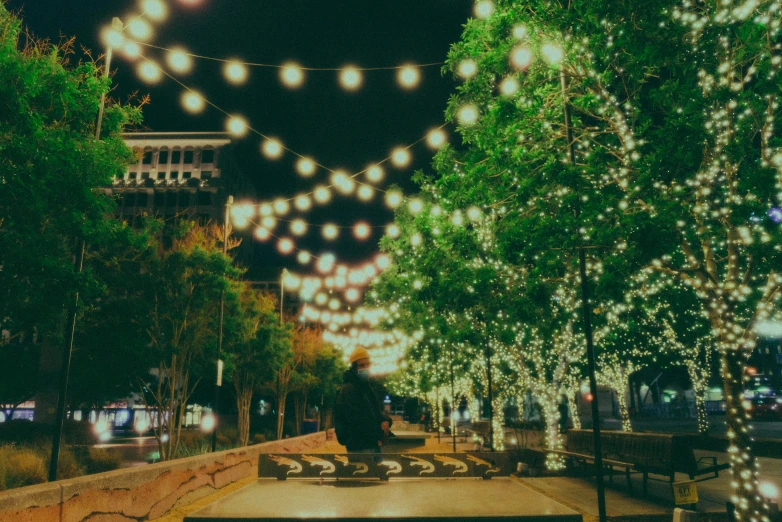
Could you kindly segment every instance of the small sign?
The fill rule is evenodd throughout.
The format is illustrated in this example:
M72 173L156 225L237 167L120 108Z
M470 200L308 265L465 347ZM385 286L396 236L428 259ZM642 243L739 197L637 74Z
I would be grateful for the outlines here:
M216 385L219 387L223 386L222 385L222 377L224 364L222 360L218 360L217 367L217 380Z
M698 502L697 488L695 481L685 481L683 482L677 482L672 484L674 496L675 504L679 505L682 504L694 504Z

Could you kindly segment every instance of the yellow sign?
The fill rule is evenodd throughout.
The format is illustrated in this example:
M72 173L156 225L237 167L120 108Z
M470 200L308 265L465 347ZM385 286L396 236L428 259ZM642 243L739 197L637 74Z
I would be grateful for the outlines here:
M672 484L674 495L675 504L693 504L698 502L697 488L695 481L676 482Z

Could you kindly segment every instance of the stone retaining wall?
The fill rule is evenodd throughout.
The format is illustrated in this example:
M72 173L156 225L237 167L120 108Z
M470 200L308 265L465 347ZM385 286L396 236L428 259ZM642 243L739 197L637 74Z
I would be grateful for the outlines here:
M193 457L103 473L0 492L0 522L137 522L157 519L168 513L173 507L191 503L245 477L257 474L258 456L262 453L297 453L322 445L327 441L327 431ZM334 439L332 431L328 438Z

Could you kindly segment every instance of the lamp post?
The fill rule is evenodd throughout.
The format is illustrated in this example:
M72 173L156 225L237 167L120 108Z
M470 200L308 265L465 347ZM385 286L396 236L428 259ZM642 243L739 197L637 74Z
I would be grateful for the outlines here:
M214 423L212 434L211 448L212 452L216 451L217 434L219 409L219 399L222 382L223 361L221 359L223 336L224 310L225 298L225 287L221 287L218 335L218 349L216 363L216 373L214 407L213 411ZM229 195L226 200L223 233L223 253L227 258L229 233L230 210L233 203L233 196Z

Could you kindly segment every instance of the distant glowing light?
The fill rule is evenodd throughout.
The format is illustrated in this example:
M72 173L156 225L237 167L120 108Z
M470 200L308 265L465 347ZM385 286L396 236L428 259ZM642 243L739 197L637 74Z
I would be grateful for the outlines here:
M327 273L331 271L334 267L336 260L334 254L328 253L321 255L317 263L317 269L322 273Z
M418 68L412 65L406 65L398 70L397 79L399 85L406 89L411 89L416 87L420 81L420 73Z
M310 252L302 250L297 255L297 260L300 264L305 265L309 264L312 258L312 256Z
M477 18L482 19L486 19L490 17L495 11L495 7L493 2L489 0L481 0L475 4L474 9L474 13Z
M515 94L519 91L520 85L517 79L513 77L507 77L499 84L499 89L502 94L506 96L511 96Z
M328 298L326 294L321 292L315 296L315 300L316 304L323 306L328 300Z
M371 233L371 229L369 225L364 222L360 222L355 225L353 231L355 237L360 240L364 240L368 238Z
M384 270L390 267L391 263L391 259L388 255L384 254L380 254L375 258L375 263L379 269Z
M328 240L333 240L337 238L339 234L339 230L337 226L333 224L327 224L323 226L322 233L323 237Z
M417 215L423 210L423 204L422 200L417 198L411 199L408 203L408 208L412 215Z
M358 290L354 288L349 288L345 293L345 299L350 302L355 302L359 300L360 298L360 294Z
M316 164L311 158L303 157L298 160L296 165L297 171L299 174L305 177L311 177L316 171Z
M128 23L127 28L129 33L135 38L142 41L148 40L152 35L152 29L150 25L145 21L139 18L135 18Z
M157 83L161 81L163 74L158 64L149 60L145 60L138 65L137 71L142 80L149 83Z
M289 238L281 238L277 244L277 248L279 252L286 255L291 253L295 247L294 242Z
M238 60L233 60L226 63L224 67L224 76L229 82L236 85L243 84L247 79L249 74L246 66Z
M378 165L373 165L366 170L365 175L367 179L371 182L376 183L380 181L384 178L384 171L382 167Z
M271 233L268 228L262 227L257 227L255 231L255 237L261 241L265 241L269 239L271 237Z
M403 200L403 196L401 192L394 190L390 190L392 191L387 192L385 198L385 202L388 207L392 209L396 208L401 204Z
M533 56L532 50L525 46L519 46L512 51L510 57L510 62L512 66L518 70L524 70L528 68L532 62Z
M394 149L391 156L391 160L394 165L399 168L407 167L410 163L411 159L411 155L408 149L403 147L399 147Z
M564 52L562 48L552 43L548 43L543 45L541 49L541 53L544 58L549 64L556 65L562 61L564 57Z
M315 188L313 194L315 201L319 203L324 204L330 201L331 197L331 192L328 187L320 185Z
M460 62L457 70L457 74L464 79L469 79L473 77L477 74L478 69L477 65L475 61L471 59L467 59Z
M332 298L333 299L329 300L328 306L331 310L335 311L339 309L340 307L340 303L338 299Z
M111 27L107 27L102 31L101 36L103 42L107 47L114 48L118 48L122 47L125 42L125 38L121 32Z
M141 54L141 49L139 45L135 42L131 41L126 41L122 47L123 52L126 57L130 59L134 59L138 58Z
M280 141L274 138L265 139L262 145L262 151L265 156L270 159L279 159L282 155L284 151L284 147Z
M292 88L298 88L304 83L304 73L301 67L297 63L289 62L284 64L280 70L280 79L285 86Z
M297 236L303 236L307 231L307 225L305 221L301 219L295 219L290 223L290 227L291 233Z
M206 106L204 97L200 93L190 90L185 92L182 94L181 101L182 105L187 112L194 114L202 112Z
M340 82L343 88L350 91L354 91L360 88L363 80L361 71L354 66L345 66L340 74Z
M246 135L249 129L249 125L247 121L243 117L239 116L232 116L228 118L226 126L228 131L235 136L240 137Z
M399 226L393 223L386 226L385 232L387 236L393 239L397 238L401 235L401 231Z
M151 19L156 21L160 21L164 20L167 14L167 9L165 4L160 0L143 0L141 3L143 12Z
M278 215L284 215L288 213L290 209L290 205L288 201L284 199L280 198L273 202L274 212Z
M447 136L445 132L441 129L432 129L427 135L426 139L427 145L431 148L436 150L442 147L447 141Z
M183 49L177 48L169 51L166 57L167 62L171 69L179 73L188 73L192 68L192 60L188 53Z
M473 125L478 121L479 115L478 109L475 105L469 104L465 104L458 109L457 114L457 119L460 124L464 126L469 126Z
M297 209L301 211L306 211L310 209L312 205L312 200L308 195L304 194L296 197L294 201L294 204Z
M357 194L358 198L363 201L367 201L371 200L374 196L374 190L371 186L367 185L361 185L358 189Z

